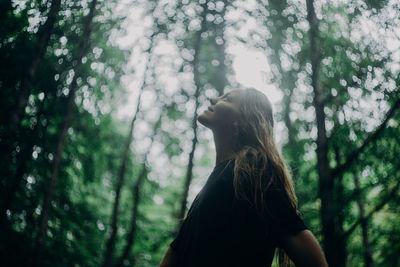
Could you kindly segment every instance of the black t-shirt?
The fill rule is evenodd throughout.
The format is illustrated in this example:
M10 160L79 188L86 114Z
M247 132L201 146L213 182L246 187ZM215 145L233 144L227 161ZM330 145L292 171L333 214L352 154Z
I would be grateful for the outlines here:
M170 246L177 258L177 267L215 266L224 267L266 267L271 265L275 250L282 238L289 235L293 235L307 228L302 220L291 205L288 197L281 184L274 185L269 189L265 202L268 210L261 214L246 201L237 199L234 194L233 177L234 160L228 160L218 164L213 170L206 183L193 202L182 224L177 237L171 242Z

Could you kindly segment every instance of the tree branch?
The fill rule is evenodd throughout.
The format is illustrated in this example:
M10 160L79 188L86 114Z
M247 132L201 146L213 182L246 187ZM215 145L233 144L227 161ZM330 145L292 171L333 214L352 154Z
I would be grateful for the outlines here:
M400 98L398 98L394 104L389 110L386 115L385 119L383 121L364 141L361 146L351 152L347 157L343 164L339 165L332 170L332 173L334 177L340 176L345 171L350 167L355 160L357 160L360 155L366 148L369 144L376 140L383 131L387 125L389 120L394 116L396 112L400 107Z
M343 233L341 239L347 239L349 236L357 227L363 220L367 220L374 214L383 208L396 194L400 186L400 180L390 191L381 201L381 202L374 207L370 212L363 217L361 217L347 230Z

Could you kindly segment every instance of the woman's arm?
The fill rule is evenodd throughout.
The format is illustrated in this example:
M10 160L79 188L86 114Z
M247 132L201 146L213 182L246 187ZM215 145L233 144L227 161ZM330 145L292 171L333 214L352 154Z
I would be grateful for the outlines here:
M294 262L297 267L328 267L327 261L321 248L317 240L314 236L310 230L304 230L293 236L289 236L283 239L281 245L290 259Z
M175 257L173 250L169 247L159 267L171 267L175 266L175 261L174 255Z

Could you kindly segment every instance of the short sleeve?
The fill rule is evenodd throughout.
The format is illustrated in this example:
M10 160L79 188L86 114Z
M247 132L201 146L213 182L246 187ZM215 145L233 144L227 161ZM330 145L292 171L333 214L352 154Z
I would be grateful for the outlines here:
M179 243L179 236L177 236L170 244L169 246L173 249L172 250L176 251Z
M283 237L297 234L301 231L307 229L307 227L295 208L291 204L290 200L286 192L283 188L277 187L271 187L267 192L265 198L265 208L262 217L267 221L269 234L270 233L278 243Z
M170 243L170 248L171 246L172 250L177 251L180 243L182 242L184 229L186 226L186 220L184 220L181 225L179 229L178 233L174 240Z

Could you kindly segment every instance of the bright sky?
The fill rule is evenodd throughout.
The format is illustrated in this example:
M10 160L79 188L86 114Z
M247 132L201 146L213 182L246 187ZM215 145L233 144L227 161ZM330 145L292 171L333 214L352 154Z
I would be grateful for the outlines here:
M234 45L236 46L231 46L227 49L234 57L232 66L235 74L236 81L246 87L253 87L261 91L267 95L269 99L274 105L278 103L282 98L282 94L276 87L272 85L269 79L270 67L265 54L260 51L246 47L243 45Z
M236 46L231 46L227 49L233 57L232 67L234 72L234 76L237 82L246 87L252 87L265 93L274 105L280 101L282 97L282 93L275 87L270 82L268 73L270 73L269 64L265 55L260 51L253 49L246 48L242 45L234 45ZM131 95L125 105L121 106L117 116L124 119L132 116L132 107L134 107L137 99L137 95L138 87L140 86L142 77L132 77L130 76L125 78L125 83L128 87ZM151 97L147 100L145 96L142 100L144 105L147 105L146 101L152 101ZM171 82L176 81L175 77L171 77ZM166 47L158 49L165 51ZM141 67L139 67L139 72L143 71Z
M252 87L261 91L267 95L271 102L275 105L281 100L282 96L281 92L270 83L270 71L269 64L265 55L262 51L250 48L239 42L233 44L229 38L231 38L228 33L227 47L226 52L233 56L232 66L235 80L240 84L246 87ZM117 117L121 119L128 119L132 117L133 113L133 108L136 104L138 90L142 83L144 67L146 60L143 56L141 47L146 39L143 36L145 31L151 24L151 18L143 19L142 11L136 7L127 13L128 17L125 23L126 30L126 34L117 41L122 47L134 47L131 59L129 65L134 67L136 75L127 75L124 79L124 83L130 93L125 104L121 106L117 113ZM179 60L180 56L175 45L167 42L161 42L154 51L159 57L170 57L170 61ZM161 79L165 85L165 89L182 86L176 78L176 74L174 72L171 76L165 75ZM248 30L256 27L255 21L250 18L248 22L235 34L246 35ZM143 105L150 105L154 99L149 96L143 96L142 101ZM241 17L240 11L227 13L227 19L234 20L236 15ZM121 8L126 6L122 0ZM247 0L250 4L252 0Z

